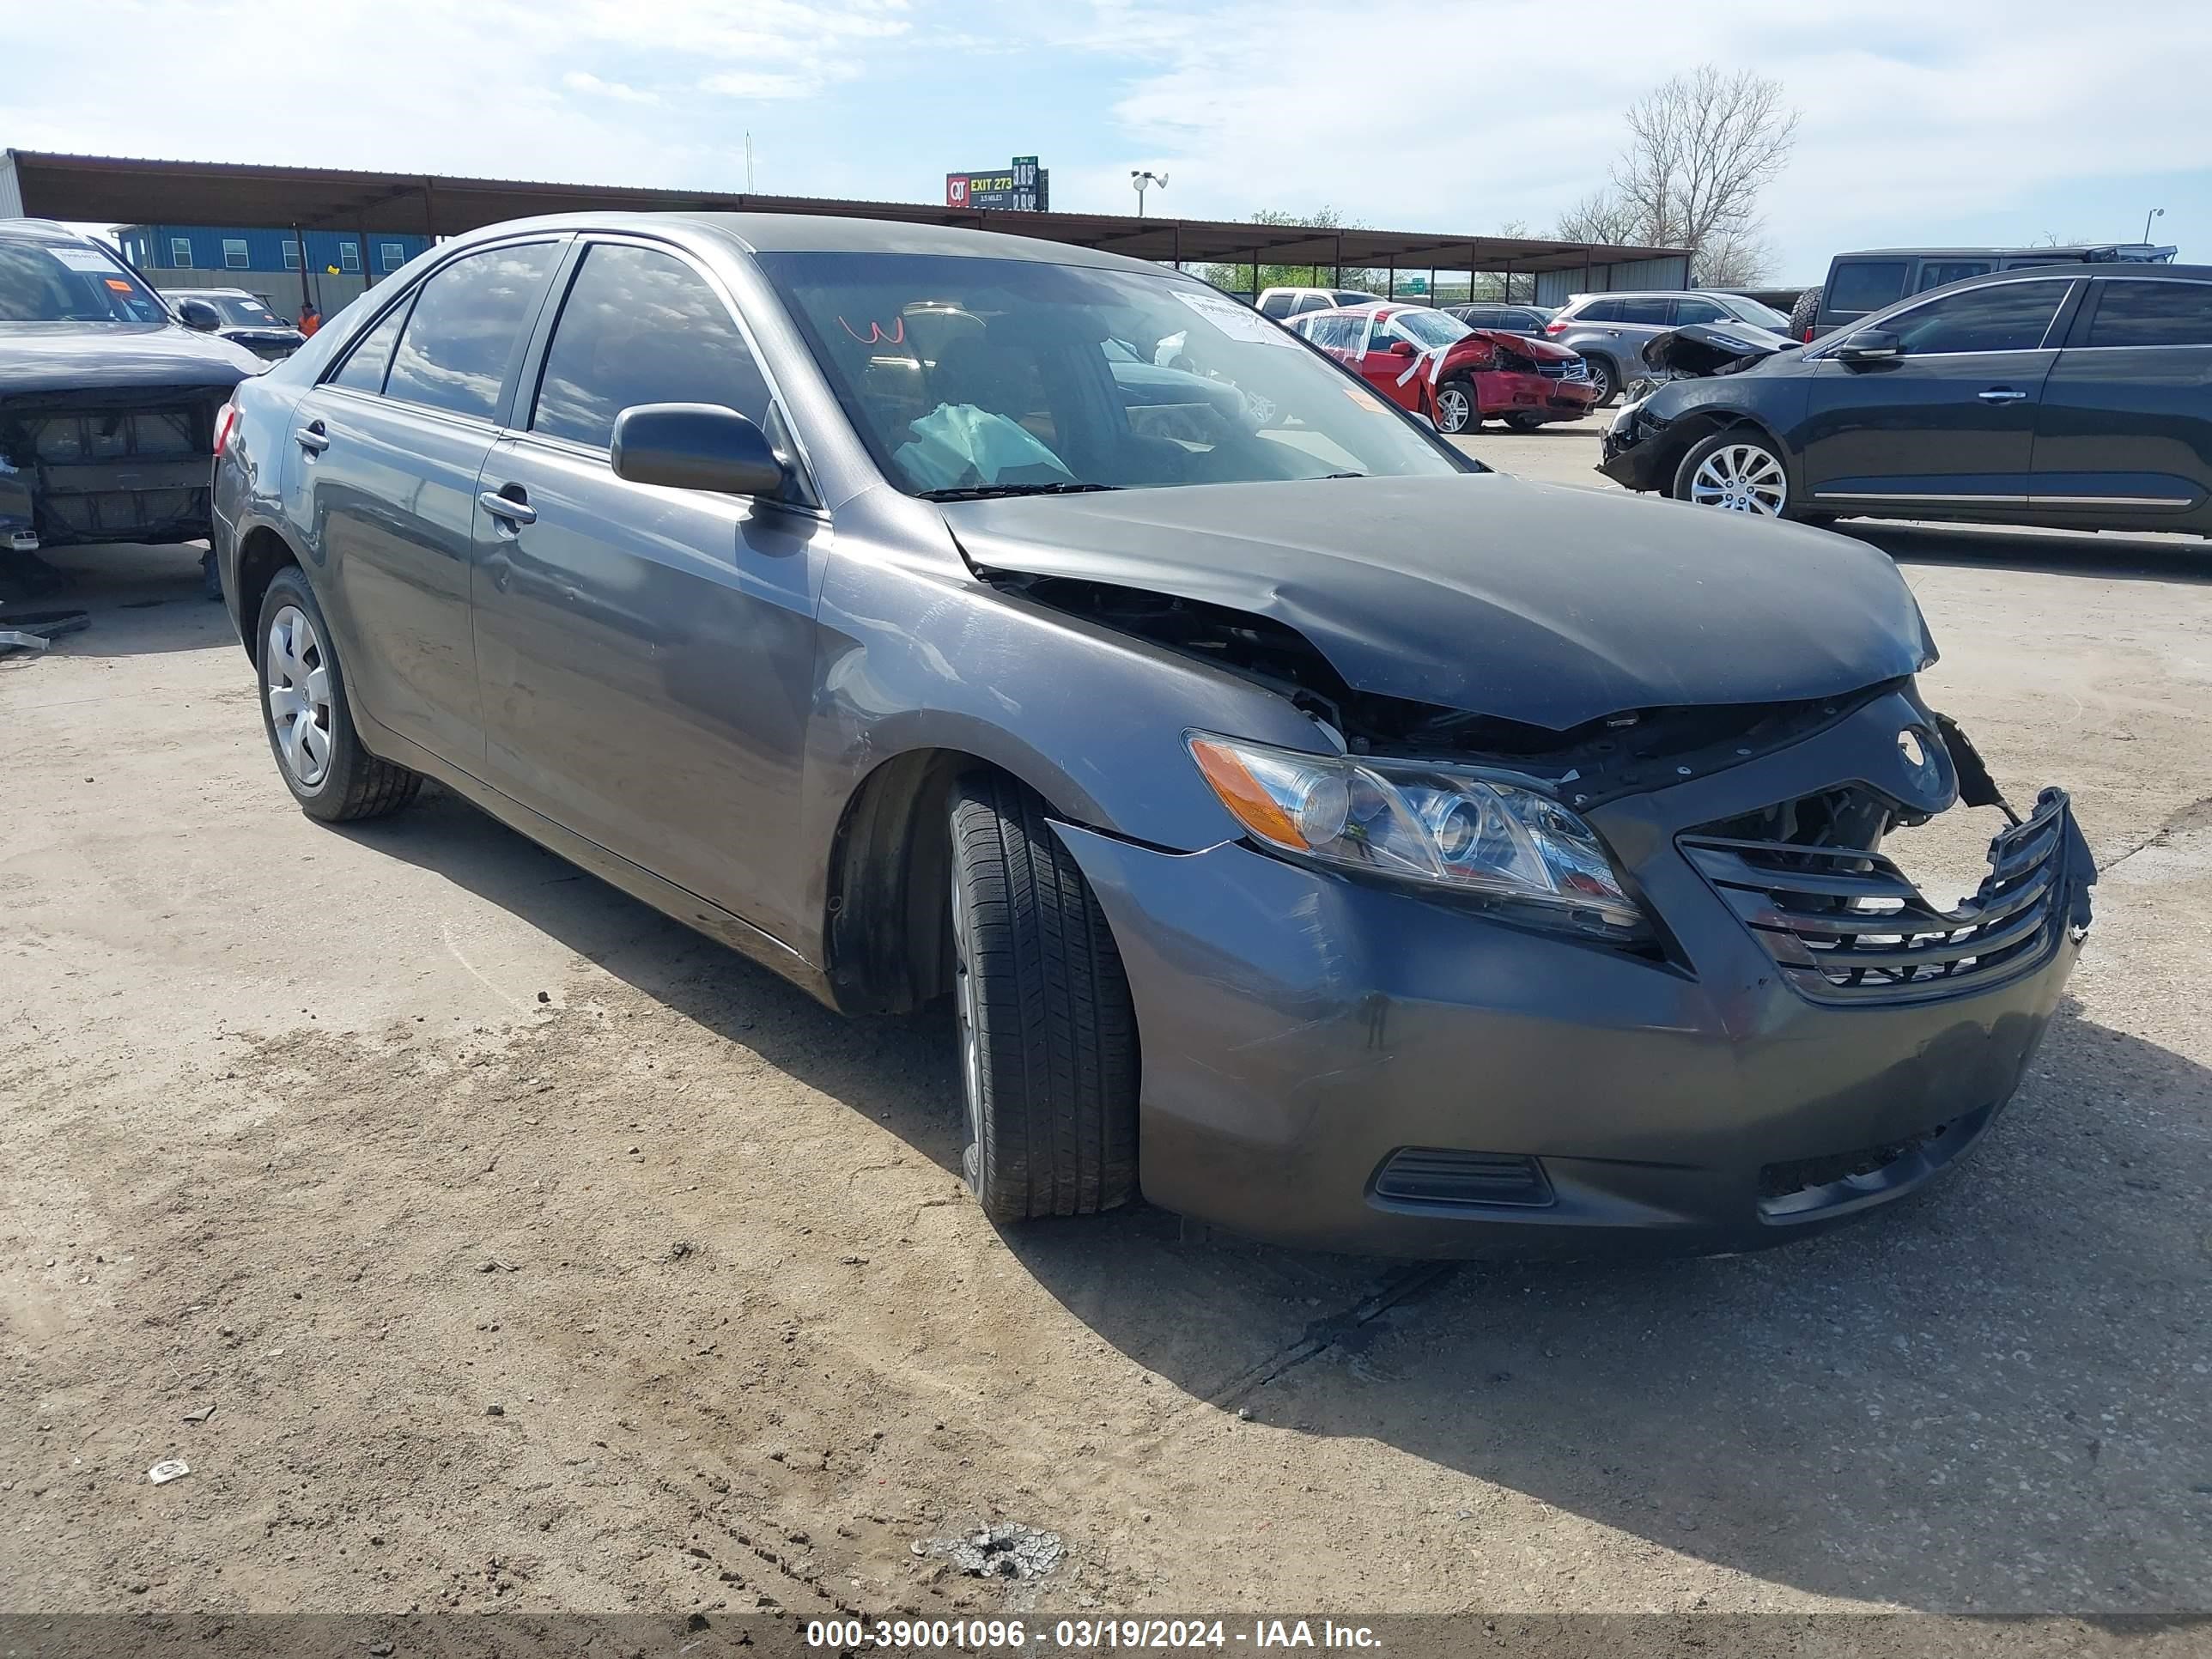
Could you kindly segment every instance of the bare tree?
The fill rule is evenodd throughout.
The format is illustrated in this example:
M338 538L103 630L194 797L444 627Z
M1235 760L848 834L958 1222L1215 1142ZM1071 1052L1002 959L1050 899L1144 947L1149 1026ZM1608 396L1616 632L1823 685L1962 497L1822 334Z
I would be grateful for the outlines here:
M1784 106L1782 84L1747 70L1729 74L1710 64L1662 84L1626 112L1631 142L1611 171L1611 188L1585 198L1560 219L1560 235L1564 238L1689 248L1694 276L1701 283L1755 281L1770 262L1757 207L1761 191L1782 172L1794 144L1798 113Z

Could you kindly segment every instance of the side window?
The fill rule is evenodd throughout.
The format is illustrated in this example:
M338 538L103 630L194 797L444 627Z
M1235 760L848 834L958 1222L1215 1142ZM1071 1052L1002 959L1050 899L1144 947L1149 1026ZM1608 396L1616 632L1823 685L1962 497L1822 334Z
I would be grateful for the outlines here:
M1329 301L1322 296L1310 294L1297 297L1293 303L1293 313L1298 313L1313 311L1326 310L1331 308Z
M404 300L382 319L355 345L329 383L375 394L381 394L393 349L406 320L410 307Z
M769 398L765 380L723 301L693 268L672 254L625 245L601 244L588 248L562 307L545 358L530 429L595 447L609 447L616 419L623 410L641 404L673 402L725 404L759 423L766 417Z
M395 350L386 386L386 396L424 406L489 420L495 415L505 373L518 341L531 323L538 295L560 251L556 244L540 243L488 250L463 257L432 275L422 286Z
M1904 260L1867 260L1840 263L1834 267L1829 280L1824 309L1831 313L1856 317L1876 310L1903 298L1909 264Z
M1697 299L1680 299L1674 302L1673 321L1676 326L1724 322L1730 319L1729 314L1712 301Z
M1601 300L1589 303L1576 313L1572 320L1596 323L1616 323L1623 320L1623 302L1617 300Z
M2100 283L2101 294L2086 343L2092 347L2166 347L2212 345L2212 285L2187 282L2107 280Z
M1260 308L1262 313L1272 318L1281 318L1290 314L1293 296L1286 294L1278 293L1266 295L1261 302Z
M1672 303L1665 298L1638 298L1621 301L1621 319L1625 324L1644 325L1664 325L1668 324Z
M1924 292L1974 276L1988 274L1991 268L1988 261L1964 260L1925 260L1923 264L1915 292Z
M1889 326L1899 337L1902 351L1911 355L2032 350L2040 346L2069 284L2063 281L2029 281L1992 284L1937 299L1895 319Z

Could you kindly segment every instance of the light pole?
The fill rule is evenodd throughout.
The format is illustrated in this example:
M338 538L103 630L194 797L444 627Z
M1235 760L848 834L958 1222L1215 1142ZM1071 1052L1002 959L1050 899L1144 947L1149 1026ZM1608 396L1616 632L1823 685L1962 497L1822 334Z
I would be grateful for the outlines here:
M1149 185L1164 188L1168 185L1169 177L1165 173L1155 173L1148 170L1132 169L1130 175L1139 199L1138 217L1144 217L1146 190Z
M2151 223L2156 217L2164 216L2166 210L2160 207L2151 210L2147 215L2142 240L2146 244L2149 243Z

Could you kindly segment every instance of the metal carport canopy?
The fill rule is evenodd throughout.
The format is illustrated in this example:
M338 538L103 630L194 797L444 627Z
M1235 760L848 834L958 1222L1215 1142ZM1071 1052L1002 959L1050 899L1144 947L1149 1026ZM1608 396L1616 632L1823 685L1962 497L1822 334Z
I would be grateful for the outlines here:
M939 205L295 167L89 156L8 149L0 160L0 210L76 222L356 229L447 236L502 221L548 213L597 210L816 214L972 228L1036 237L1154 260L1311 265L1523 272L1601 267L1617 263L1686 257L1682 250L1519 238L1052 212L956 209Z

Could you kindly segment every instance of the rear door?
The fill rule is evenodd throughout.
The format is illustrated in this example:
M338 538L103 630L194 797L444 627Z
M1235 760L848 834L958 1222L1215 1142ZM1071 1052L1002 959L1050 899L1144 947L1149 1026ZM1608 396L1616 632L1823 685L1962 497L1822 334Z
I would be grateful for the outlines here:
M470 614L471 557L477 514L477 475L495 439L526 341L565 239L538 239L472 251L438 268L374 324L295 409L288 488L294 522L307 524L324 571L316 586L345 659L350 696L368 717L442 759L475 773L482 768L483 735Z
M2212 283L2192 280L2114 277L2097 278L2045 383L2034 440L2033 495L2038 509L2078 508L2102 518L2170 515L2203 507L2212 493Z
M623 409L654 402L716 403L745 414L793 453L757 356L721 285L685 252L645 240L586 238L545 336L541 367L515 399L513 428L493 447L480 483L488 506L477 520L474 611L490 781L507 794L573 832L786 939L806 929L784 908L800 888L792 836L815 659L813 611L830 530L809 506L631 483L613 475L608 453L614 422Z
M1822 348L1799 439L1802 489L1814 501L1888 503L1905 514L1921 508L1935 514L2025 507L2038 408L2076 284L2068 279L2022 277L1958 290L1872 319L1868 325L1895 334L1900 355L1883 362L1848 364ZM1859 331L1846 331L1837 343L1850 340Z

